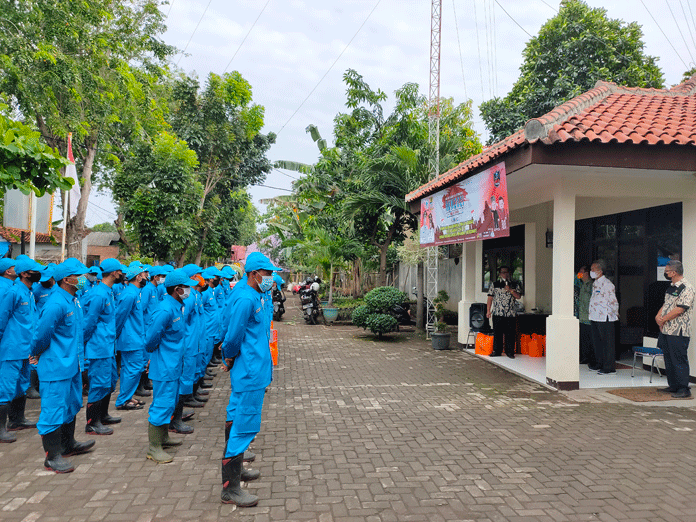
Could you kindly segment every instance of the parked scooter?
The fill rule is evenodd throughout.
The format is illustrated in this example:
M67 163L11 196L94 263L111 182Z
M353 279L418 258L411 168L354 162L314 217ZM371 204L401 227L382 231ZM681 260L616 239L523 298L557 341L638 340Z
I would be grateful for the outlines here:
M285 312L284 303L287 300L281 288L278 287L277 283L274 282L272 291L273 313L273 317L274 321L278 321L282 320L282 316Z
M318 296L318 292L320 287L320 279L317 277L313 278L309 277L306 280L299 293L305 321L309 324L317 324L318 319L320 312L320 308Z

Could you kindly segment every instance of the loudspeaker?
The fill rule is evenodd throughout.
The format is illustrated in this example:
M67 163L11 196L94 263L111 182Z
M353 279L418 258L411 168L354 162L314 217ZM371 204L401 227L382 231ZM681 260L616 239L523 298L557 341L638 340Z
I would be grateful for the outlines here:
M478 332L486 332L491 330L489 319L486 317L487 307L487 303L473 303L470 308L469 313L469 326L470 330Z

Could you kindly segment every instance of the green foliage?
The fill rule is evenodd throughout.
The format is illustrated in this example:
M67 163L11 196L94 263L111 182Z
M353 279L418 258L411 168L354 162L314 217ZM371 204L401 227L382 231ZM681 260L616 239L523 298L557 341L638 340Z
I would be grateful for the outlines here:
M695 75L696 75L696 67L694 67L684 72L682 79L682 82L688 81L690 79Z
M365 327L373 333L378 334L380 337L384 334L394 331L398 324L398 320L391 315L378 313L376 314L370 314L367 318Z
M372 290L365 295L364 300L366 304L373 313L378 311L387 312L391 310L395 306L400 305L405 302L407 298L406 294L391 286L386 286L382 287L378 287Z
M0 114L0 199L8 189L18 189L27 194L32 190L40 197L46 192L52 193L55 189L69 190L73 181L61 175L59 169L68 165L68 160L60 156L59 152L41 142L40 134L22 123L14 121Z
M450 298L447 292L443 290L439 290L437 297L433 301L435 308L434 314L437 320L435 324L435 332L443 333L448 331L449 327L445 320L445 316L448 311L445 307Z
M91 228L92 232L115 232L117 231L116 227L113 223L105 222L92 226Z
M591 8L583 0L563 0L561 4L559 13L544 24L537 35L528 42L523 53L524 61L520 69L520 76L510 92L505 98L494 98L481 104L480 108L482 117L490 133L490 142L496 142L512 134L524 125L527 120L543 115L564 102L592 88L600 80L613 82L626 86L663 88L664 80L655 58L644 53L643 33L641 27L635 22L627 24L621 20L608 18L604 8Z
M371 313L367 305L361 305L354 310L352 314L351 319L354 325L359 327L366 328L367 326L367 320Z

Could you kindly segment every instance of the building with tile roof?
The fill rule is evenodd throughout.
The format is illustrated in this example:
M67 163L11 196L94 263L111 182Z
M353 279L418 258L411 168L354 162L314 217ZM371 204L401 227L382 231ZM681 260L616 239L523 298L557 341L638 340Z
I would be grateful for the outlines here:
M422 201L470 182L493 167L503 168L506 177L509 236L463 242L462 280L459 305L459 342L465 343L469 329L469 310L474 303L486 303L486 290L501 264L512 264L516 277L523 281L525 311L546 311L546 356L543 382L561 389L583 388L584 371L578 366L578 321L574 316L573 292L575 268L603 257L608 263L607 275L615 283L620 305L620 318L617 328L617 352L650 341L658 332L654 317L663 297L665 282L659 275L668 259L684 259L686 279L696 282L696 262L690 262L696 249L696 147L696 76L670 89L628 88L605 82L540 117L528 121L525 127L407 195L412 212L420 213ZM696 352L690 347L691 376L696 381Z

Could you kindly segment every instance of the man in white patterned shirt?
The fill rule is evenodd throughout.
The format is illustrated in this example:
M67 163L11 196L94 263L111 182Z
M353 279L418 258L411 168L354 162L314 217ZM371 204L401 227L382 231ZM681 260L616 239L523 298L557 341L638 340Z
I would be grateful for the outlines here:
M665 266L664 275L673 282L666 291L664 304L655 318L661 332L658 338L658 347L663 350L668 387L660 389L660 391L671 393L674 398L690 398L689 379L690 373L688 357L688 349L691 333L691 309L693 305L695 293L694 288L683 276L683 266L680 261L672 260Z
M615 374L615 323L618 319L619 304L616 297L614 284L605 277L606 263L600 259L591 264L590 276L594 281L589 306L589 317L592 329L592 342L595 352L596 364L599 370L597 375L606 375Z

